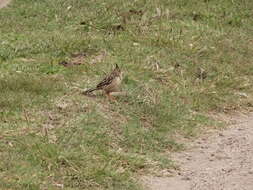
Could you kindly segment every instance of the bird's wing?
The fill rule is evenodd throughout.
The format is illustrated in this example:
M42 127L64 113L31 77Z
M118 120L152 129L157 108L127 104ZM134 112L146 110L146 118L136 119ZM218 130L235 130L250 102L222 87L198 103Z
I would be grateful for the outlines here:
M111 83L115 77L114 74L112 74L108 76L103 79L97 86L97 88L101 89L102 88L109 85L110 83L111 85Z

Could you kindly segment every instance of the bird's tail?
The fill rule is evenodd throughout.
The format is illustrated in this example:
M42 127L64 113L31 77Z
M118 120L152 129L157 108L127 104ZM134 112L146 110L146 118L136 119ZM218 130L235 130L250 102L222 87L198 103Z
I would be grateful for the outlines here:
M97 88L92 88L94 89L90 89L83 92L84 95L88 95L92 92L96 90L100 90Z

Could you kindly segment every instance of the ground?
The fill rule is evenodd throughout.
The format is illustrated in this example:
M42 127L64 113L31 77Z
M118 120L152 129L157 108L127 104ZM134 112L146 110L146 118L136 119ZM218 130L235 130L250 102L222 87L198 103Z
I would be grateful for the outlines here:
M247 141L248 136L239 139L231 132L243 133L248 131L248 127L237 132L237 128L221 132L227 123L214 117L220 114L227 115L236 112L253 112L253 40L252 28L253 24L253 1L209 0L140 0L136 1L114 0L91 1L87 0L12 0L0 2L0 85L0 190L10 189L127 190L139 190L144 189L139 182L142 176L153 176L146 180L157 181L166 188L172 187L166 183L180 183L180 187L192 188L197 183L201 188L206 185L203 166L217 168L217 175L227 174L225 182L238 174L238 160L236 151L244 150L243 145L240 150L233 147ZM110 101L100 92L94 92L94 96L84 96L82 92L87 89L92 88L113 68L117 63L124 73L121 89L124 96L117 96L115 101ZM219 164L225 160L229 163L234 161L232 169ZM234 148L229 158L222 157L230 147ZM193 160L202 159L197 165ZM207 181L217 183L211 177ZM205 132L215 130L211 135ZM154 182L149 187L156 187ZM173 178L163 178L169 175Z
M144 183L149 189L156 190L252 190L253 188L253 141L253 114L241 116L233 116L230 120L236 123L221 131L213 131L201 136L201 137L193 142L189 142L187 150L185 151L173 154L172 158L174 159L179 166L180 170L170 171L172 176L173 177L143 177Z
M0 8L6 7L10 2L10 0L0 0Z

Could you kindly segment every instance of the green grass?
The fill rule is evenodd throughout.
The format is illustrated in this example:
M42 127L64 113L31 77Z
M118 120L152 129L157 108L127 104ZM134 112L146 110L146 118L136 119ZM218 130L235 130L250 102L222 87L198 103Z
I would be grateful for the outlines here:
M218 125L212 119L207 117L208 113L232 111L236 109L251 109L253 104L252 94L253 70L253 49L252 16L253 2L249 0L238 1L226 0L222 1L172 0L125 1L121 0L100 1L48 0L41 1L33 0L13 0L8 7L0 10L0 160L0 189L97 189L141 189L137 182L138 176L149 174L155 175L162 169L175 167L168 157L168 152L181 150L183 146L177 141L176 136L195 137L204 127ZM117 62L124 71L123 90L129 92L128 97L119 97L117 102L109 102L103 95L92 98L83 96L80 89L92 87L104 76L104 72L109 72ZM58 63L64 60L71 61L74 53L83 53L82 64L64 67ZM197 78L197 68L203 68L208 76L202 80Z

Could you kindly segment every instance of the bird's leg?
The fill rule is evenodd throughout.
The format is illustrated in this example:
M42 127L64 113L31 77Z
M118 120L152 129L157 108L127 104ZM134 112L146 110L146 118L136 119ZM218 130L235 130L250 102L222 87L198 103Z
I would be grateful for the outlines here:
M116 99L109 93L111 92L105 92L105 93L107 97L110 101L115 101Z

